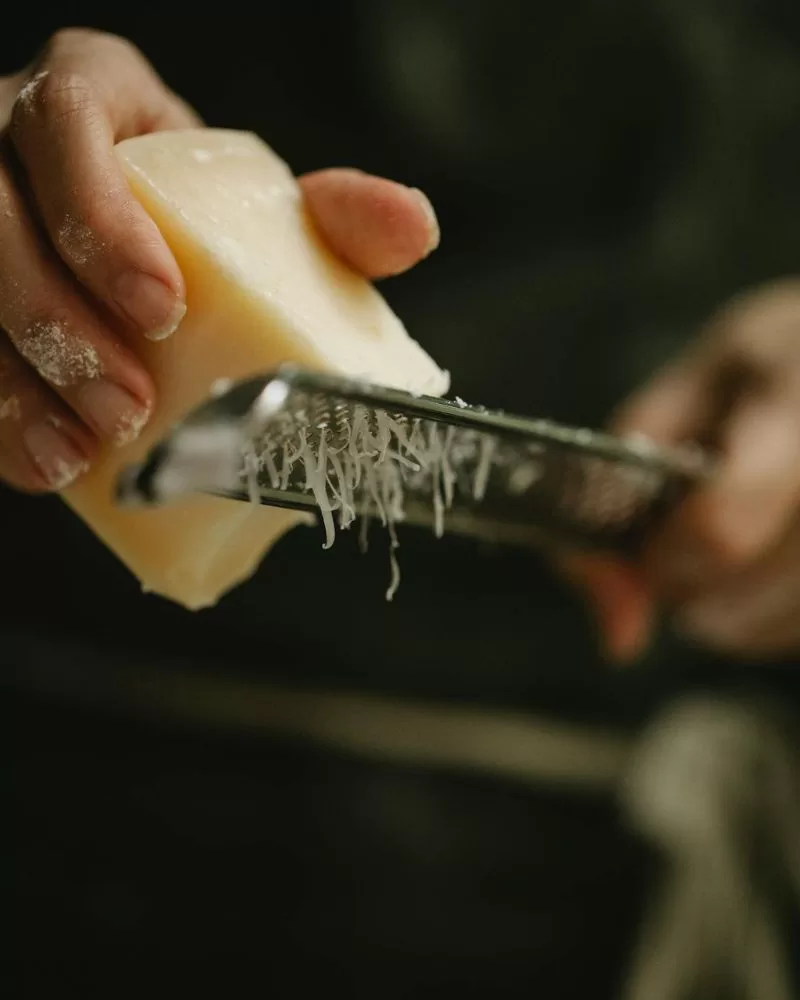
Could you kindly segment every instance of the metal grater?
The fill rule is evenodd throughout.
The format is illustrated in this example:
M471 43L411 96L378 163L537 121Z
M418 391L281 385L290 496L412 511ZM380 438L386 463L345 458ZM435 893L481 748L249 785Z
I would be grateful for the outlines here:
M117 503L141 506L162 505L190 493L200 492L320 515L332 507L323 519L329 532L334 521L346 528L355 518L379 518L391 528L396 520L502 543L537 546L550 541L629 552L637 548L654 525L681 496L709 472L706 459L692 448L662 451L644 442L624 442L605 434L507 414L455 401L407 393L354 379L318 374L284 366L273 374L237 383L217 384L212 398L177 425L140 465L125 470L118 483Z

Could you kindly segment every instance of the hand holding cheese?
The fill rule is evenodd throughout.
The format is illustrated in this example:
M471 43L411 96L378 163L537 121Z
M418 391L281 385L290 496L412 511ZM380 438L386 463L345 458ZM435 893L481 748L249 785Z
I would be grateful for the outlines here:
M64 489L104 460L109 445L131 443L159 410L159 396L169 395L161 359L186 310L185 275L155 222L168 224L190 260L194 259L174 215L154 220L146 209L164 212L156 190L143 179L136 194L148 194L145 208L130 187L139 154L117 155L116 143L154 132L198 127L197 117L160 79L140 54L124 40L92 31L70 30L55 35L30 69L0 81L0 390L0 478L20 488L36 491ZM435 247L439 232L429 202L420 192L352 170L329 170L310 175L300 181L309 215L333 252L361 274L372 277L397 273L413 265ZM157 145L149 146L145 158L158 159ZM276 178L288 191L289 177ZM158 166L150 179L157 184Z

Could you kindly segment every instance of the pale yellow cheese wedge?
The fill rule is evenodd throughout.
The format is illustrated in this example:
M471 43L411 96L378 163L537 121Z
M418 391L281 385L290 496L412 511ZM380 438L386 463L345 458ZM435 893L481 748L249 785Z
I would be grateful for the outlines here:
M394 387L437 395L447 390L447 376L410 337L378 292L330 253L305 215L298 186L286 165L254 135L224 130L193 130L152 135L122 142L117 149L135 195L153 217L176 256L187 283L187 315L170 340L141 343L140 352L158 387L158 409L142 436L132 445L108 451L89 475L65 493L65 499L140 580L143 587L193 609L214 605L223 593L251 575L269 547L300 520L296 514L203 496L158 510L133 511L116 508L112 499L117 474L124 466L141 458L175 421L207 397L215 380L266 373L287 360L315 370L360 376Z

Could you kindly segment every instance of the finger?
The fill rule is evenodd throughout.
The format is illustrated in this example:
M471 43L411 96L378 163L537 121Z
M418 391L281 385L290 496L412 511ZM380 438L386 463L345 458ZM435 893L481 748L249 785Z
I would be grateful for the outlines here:
M429 254L438 246L440 235L438 223L431 203L422 192L398 183L350 169L329 169L305 175L300 181L309 211L332 250L359 272L370 278L378 278L397 274L407 270Z
M29 365L101 438L123 444L136 436L146 422L153 407L154 391L152 380L133 353L118 340L90 306L58 258L44 244L27 213L6 164L0 160L0 326Z
M35 492L64 489L86 472L96 449L96 441L83 425L39 379L18 355L4 334L0 331L0 478L20 489Z
M657 375L630 397L615 413L611 422L612 431L622 437L643 437L663 446L671 446L694 441L703 434L712 419L714 406L709 385L713 375L711 359L705 352L695 350L661 370Z
M677 361L667 366L633 395L618 409L611 423L612 431L620 437L633 440L640 439L664 447L672 447L702 439L713 419L714 409L710 387L714 372L707 353L701 350L693 350ZM693 568L688 562L695 554L691 547L691 537L686 534L686 512L691 501L686 501L659 530L650 549L647 574L651 590L664 588L664 575L682 578Z
M712 554L720 554L726 564L736 565L755 558L774 543L784 533L793 517L800 497L800 408L797 403L800 386L776 385L768 398L743 401L725 427L722 436L722 456L716 474L706 488L691 503L692 529Z
M134 329L155 340L174 332L185 311L183 278L173 256L155 224L132 195L113 149L117 140L161 128L182 127L197 124L133 48L122 40L90 32L69 32L47 52L46 69L33 76L21 90L12 114L11 135L51 240L68 267L103 302Z
M12 108L19 92L25 81L26 75L23 71L19 73L0 79L0 128L4 127L10 117Z
M713 589L691 600L676 614L676 624L686 635L714 648L741 656L796 652L800 647L800 520L796 520L781 542L759 561Z
M598 626L605 654L611 661L622 664L632 662L644 653L652 636L655 614L654 601L643 574L633 566L612 557L589 554L569 554L558 557L557 564L562 573L587 599Z
M682 600L715 584L730 573L756 559L776 544L794 517L800 497L800 409L797 404L800 387L787 382L772 381L763 392L741 398L720 430L717 466L708 484L687 499L659 537L650 554L650 567L671 599Z

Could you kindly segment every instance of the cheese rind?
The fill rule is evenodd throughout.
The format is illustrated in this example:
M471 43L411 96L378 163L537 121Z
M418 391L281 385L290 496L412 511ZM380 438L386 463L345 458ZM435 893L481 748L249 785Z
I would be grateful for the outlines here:
M157 410L139 440L122 448L107 449L88 475L63 495L68 503L141 581L143 587L194 610L213 605L223 593L251 575L269 548L302 518L289 512L199 495L160 510L130 511L113 505L114 484L123 467L142 458L176 421L208 396L217 378L237 379L268 372L287 360L310 369L357 376L409 391L440 394L447 389L447 376L412 339L376 289L334 256L320 238L304 209L300 190L287 166L252 134L222 130L190 130L129 139L116 148L134 193L158 225L182 269L187 289L187 312L178 330L167 341L139 343L135 348L155 380L158 393Z

